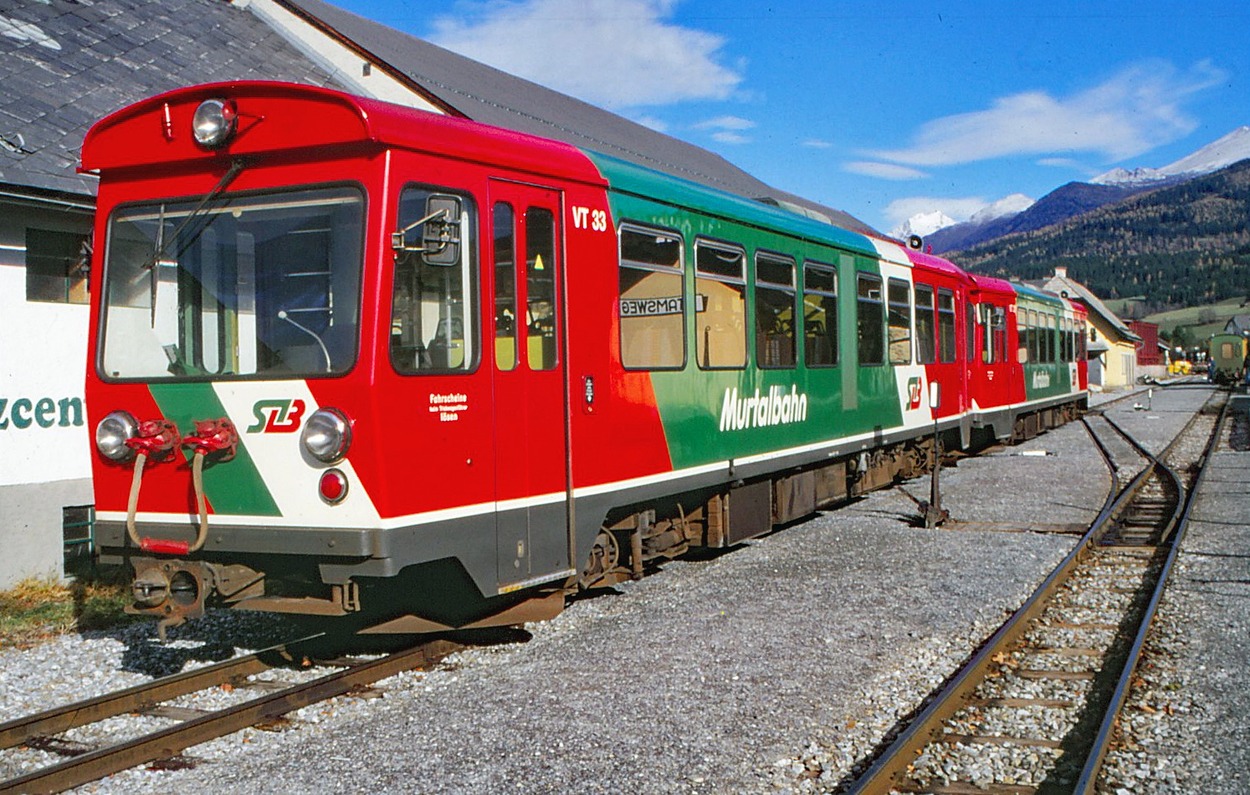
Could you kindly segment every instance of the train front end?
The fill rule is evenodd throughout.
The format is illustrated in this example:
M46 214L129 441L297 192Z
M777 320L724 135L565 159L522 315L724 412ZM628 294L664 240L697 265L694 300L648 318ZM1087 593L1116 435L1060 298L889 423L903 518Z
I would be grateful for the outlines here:
M92 282L92 330L86 388L89 418L95 430L93 463L97 548L103 563L125 563L134 569L133 611L161 617L163 629L199 615L212 603L291 613L345 615L359 608L357 587L345 571L375 554L379 515L353 460L355 434L370 423L370 365L362 340L365 274L381 220L367 218L371 175L382 173L360 112L331 94L285 93L281 86L240 84L179 90L117 112L93 128L84 142L83 169L101 175Z

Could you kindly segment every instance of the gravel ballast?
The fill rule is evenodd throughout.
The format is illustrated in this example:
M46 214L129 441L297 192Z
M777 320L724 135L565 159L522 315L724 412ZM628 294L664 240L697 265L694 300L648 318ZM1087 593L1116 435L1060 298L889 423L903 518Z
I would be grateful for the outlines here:
M1036 530L1089 522L1102 506L1109 478L1081 423L1074 423L1019 446L964 460L942 472L943 502L954 520L937 531L914 527L915 504L897 491L881 492L707 560L673 562L643 581L619 586L614 594L576 601L554 621L529 626L529 642L463 651L430 672L404 674L381 682L382 699L342 698L299 711L281 732L249 730L188 750L193 768L162 771L130 770L82 789L101 792L253 792L261 788L329 792L703 792L834 791L908 713L1016 609L1075 543L1075 536ZM0 709L11 716L100 692L289 638L290 627L278 619L221 613L172 631L169 647L155 643L152 625L133 626L108 635L69 636L29 650L0 653ZM1129 430L1161 438L1176 433L1205 397L1207 390L1155 389L1150 412L1117 403ZM927 478L905 485L913 495L927 497ZM1228 661L1227 677L1245 687L1245 675ZM1245 643L1246 616L1236 629Z

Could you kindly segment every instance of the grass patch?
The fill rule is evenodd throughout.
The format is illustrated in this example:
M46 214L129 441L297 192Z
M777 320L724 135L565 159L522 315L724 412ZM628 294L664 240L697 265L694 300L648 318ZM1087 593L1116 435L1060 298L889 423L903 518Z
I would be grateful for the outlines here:
M13 647L24 648L56 636L74 632L112 628L144 619L126 614L123 609L130 601L130 591L125 582L114 576L93 576L64 584L49 580L31 579L22 582L9 591L0 592L0 648Z

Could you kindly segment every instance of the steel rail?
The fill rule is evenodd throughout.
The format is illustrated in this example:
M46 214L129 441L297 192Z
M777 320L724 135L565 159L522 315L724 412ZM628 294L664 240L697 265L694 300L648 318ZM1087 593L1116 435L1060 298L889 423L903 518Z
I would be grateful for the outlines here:
M1087 421L1086 427L1113 474L1110 494L1099 514L1073 549L1034 592L1019 610L990 637L864 773L852 785L851 793L888 793L902 782L914 756L907 750L920 748L946 734L942 724L960 710L996 663L995 656L1022 636L1078 566L1099 547L1099 542L1111 521L1127 508L1136 494L1159 468L1176 475L1134 440L1119 426L1104 416L1111 428L1128 439L1150 462L1125 486L1117 492L1115 488L1114 466L1106 448ZM1190 430L1197 413L1161 455L1165 455ZM1182 486L1178 491L1178 503L1184 502L1185 491ZM1175 525L1180 509L1179 505L1171 523ZM1131 682L1131 670L1122 677Z
M997 664L995 656L1022 636L1035 618L1039 617L1050 599L1075 571L1078 564L1096 545L1096 533L1127 500L1131 491L1143 483L1149 472L1144 469L1126 486L1117 493L1114 473L1108 496L1100 512L1082 538L1026 601L977 651L973 656L948 682L937 695L854 783L851 793L887 793L893 789L913 760L906 749L917 748L937 740L944 732L942 724L961 709L975 690L984 680L988 671ZM1096 446L1106 455L1101 445L1095 441ZM1113 468L1107 456L1108 467Z
M70 760L0 783L0 793L42 793L63 791L153 760L174 756L187 748L240 730L312 704L338 696L396 674L430 664L464 646L451 641L435 640L410 649L356 665L299 685L222 710L113 746L87 753Z
M1195 499L1207 471L1209 462L1218 445L1231 403L1225 401L1200 462L1198 472L1184 497L1177 517L1170 530L1169 549L1161 567L1156 586L1144 611L1143 618L1128 653L1128 658L1099 727L1094 743L1073 791L1085 795L1094 793L1099 771L1110 747L1119 713L1129 693L1136 668L1170 576L1174 564L1179 554ZM1164 454L1172 449L1170 444Z
M279 660L295 659L300 655L299 646L322 636L313 636L278 645L247 655L157 679L122 690L67 704L38 713L0 723L0 750L15 747L35 737L56 734L119 715L140 711L173 698L228 683L233 683L276 666Z

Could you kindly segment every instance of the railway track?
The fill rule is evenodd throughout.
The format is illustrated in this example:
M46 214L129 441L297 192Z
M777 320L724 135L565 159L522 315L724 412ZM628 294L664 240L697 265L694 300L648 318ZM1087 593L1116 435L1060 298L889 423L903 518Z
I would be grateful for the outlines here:
M255 679L256 675L282 668L306 666L316 636L159 679L120 691L0 723L0 750L25 748L49 751L66 758L60 762L0 782L0 793L38 793L63 791L138 765L171 759L190 747L253 726L280 720L283 715L306 706L369 687L373 683L399 673L432 665L465 645L445 639L437 639L374 659L338 659L316 663L338 669L310 680L285 684ZM103 747L86 747L65 734L75 729L127 715L171 718L174 724ZM238 691L256 690L261 694L215 711L206 711L170 706L169 701L188 694L222 688Z
M1154 456L1107 416L1090 416L1085 423L1104 454L1115 485L1102 511L1075 548L1017 612L945 685L851 787L854 793L923 792L944 795L1023 795L1093 792L1098 770L1114 735L1116 717L1129 688L1132 673L1183 535L1189 501L1225 416L1214 414L1209 403L1162 453Z

